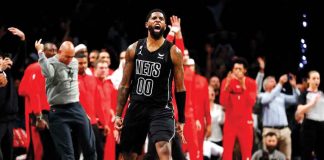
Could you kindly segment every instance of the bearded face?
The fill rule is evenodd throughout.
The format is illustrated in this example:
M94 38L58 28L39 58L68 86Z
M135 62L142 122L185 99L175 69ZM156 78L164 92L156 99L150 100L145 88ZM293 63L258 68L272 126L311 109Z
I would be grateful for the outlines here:
M158 25L154 26L149 26L148 29L153 39L157 40L162 37L165 30L166 29Z
M266 145L266 149L267 149L269 153L274 153L272 152L276 149L277 145L277 141L278 143L277 138L274 134L274 136L267 136L266 139L266 143L265 141Z

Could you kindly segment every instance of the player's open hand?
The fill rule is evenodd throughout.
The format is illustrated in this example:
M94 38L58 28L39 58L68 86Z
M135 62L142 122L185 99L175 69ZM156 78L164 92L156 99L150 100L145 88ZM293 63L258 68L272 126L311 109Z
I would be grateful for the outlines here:
M13 27L9 27L8 29L12 34L18 36L23 42L25 39L25 35L22 31L17 28Z

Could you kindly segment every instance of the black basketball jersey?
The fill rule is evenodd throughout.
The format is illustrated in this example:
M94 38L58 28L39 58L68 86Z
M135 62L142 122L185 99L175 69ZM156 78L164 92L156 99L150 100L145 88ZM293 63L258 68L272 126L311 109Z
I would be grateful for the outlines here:
M170 50L173 44L165 40L161 47L154 52L150 52L147 48L146 42L146 38L138 41L135 53L134 63L134 67L132 79L132 87L130 97L131 95L131 102L141 102L155 106L164 106L170 103L172 99L171 94L173 75L173 64L171 59Z

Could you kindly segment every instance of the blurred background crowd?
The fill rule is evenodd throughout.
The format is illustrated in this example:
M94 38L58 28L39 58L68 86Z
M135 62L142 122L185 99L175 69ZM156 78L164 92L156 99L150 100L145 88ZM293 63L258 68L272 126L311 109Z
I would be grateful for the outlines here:
M224 0L202 0L189 2L166 0L162 1L136 1L128 0L114 1L94 0L49 1L45 2L38 0L30 2L29 1L12 1L2 2L1 9L0 24L5 28L12 26L22 29L26 34L28 43L33 44L36 39L43 38L43 40L59 43L64 39L71 39L76 44L83 43L87 45L89 50L106 48L111 51L113 59L118 58L118 54L131 42L145 35L144 18L148 10L152 8L161 8L170 16L174 14L182 18L182 29L186 46L197 63L202 72L205 73L206 50L204 48L206 43L210 43L215 48L220 42L231 44L236 54L246 57L249 61L253 61L257 55L265 55L269 62L269 72L281 75L277 72L298 71L301 56L300 39L305 38L308 46L307 57L310 65L318 66L321 45L318 40L322 36L320 16L323 11L317 1L298 0L294 1L289 0L261 1L254 0L248 1ZM303 14L307 16L308 27L303 29ZM29 54L35 51L32 45L28 45ZM118 68L118 63L112 62L111 68Z

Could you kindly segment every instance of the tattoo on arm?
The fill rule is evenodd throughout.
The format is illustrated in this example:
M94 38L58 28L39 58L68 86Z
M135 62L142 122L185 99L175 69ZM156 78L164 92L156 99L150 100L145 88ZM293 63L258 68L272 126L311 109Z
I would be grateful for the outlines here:
M117 116L121 116L125 105L127 101L129 95L130 89L131 79L134 66L134 62L135 48L137 43L133 43L135 44L130 45L127 50L126 52L125 59L126 60L124 70L123 77L118 90L118 102L116 110L116 114Z

